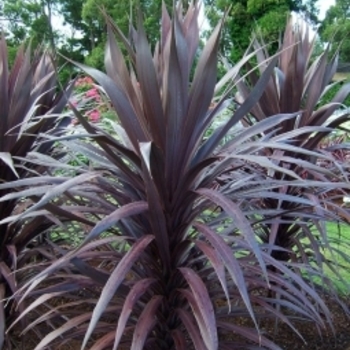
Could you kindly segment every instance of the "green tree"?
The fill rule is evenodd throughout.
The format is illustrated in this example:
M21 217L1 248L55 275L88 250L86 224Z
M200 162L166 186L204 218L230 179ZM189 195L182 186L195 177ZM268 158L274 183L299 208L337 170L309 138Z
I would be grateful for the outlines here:
M49 44L52 48L56 46L58 35L53 28L52 23L52 19L57 11L58 0L3 0L2 9L3 22L6 22L6 29L9 34L11 39L15 44L19 44L26 40L31 39L34 45L45 42Z
M106 41L106 31L105 20L100 10L103 7L108 14L114 21L122 31L123 33L128 34L129 29L130 17L135 20L138 16L137 7L130 5L133 3L129 0L101 0L97 2L96 0L85 0L82 9L82 18L88 25L88 31L90 42L91 51L87 57L87 63L96 67L102 68L103 64L104 49ZM140 7L144 20L144 24L150 43L154 45L159 38L159 30L162 5L162 0L139 0ZM173 1L171 0L164 0L168 10L171 10Z
M324 41L332 42L332 46L331 50L334 52L340 45L340 60L344 62L350 62L350 40L349 36L350 30L350 0L336 0L335 5L330 7L326 14L325 20L323 22L321 28L321 35Z
M69 26L71 29L71 33L70 37L67 37L62 48L66 52L70 52L70 58L78 61L82 61L84 57L92 49L89 34L89 27L87 23L83 20L82 13L83 5L87 0L60 0L60 12L64 20L64 24Z
M242 56L247 48L251 40L251 36L253 31L259 30L267 42L272 43L271 47L274 51L278 46L277 42L282 31L284 30L288 16L293 11L299 14L309 22L313 23L317 23L317 10L315 6L317 0L309 0L305 1L299 0L204 0L210 9L208 14L209 22L214 25L227 9L230 8L227 19L223 37L222 46L223 51L234 61L239 60Z

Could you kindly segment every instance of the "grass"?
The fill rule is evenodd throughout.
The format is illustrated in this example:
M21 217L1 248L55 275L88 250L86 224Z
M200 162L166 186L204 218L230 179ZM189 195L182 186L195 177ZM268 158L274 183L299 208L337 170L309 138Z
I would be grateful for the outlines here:
M332 223L328 222L327 225L327 230L328 236L332 242L331 245L337 251L332 255L326 251L325 255L328 259L332 259L333 261L337 261L339 270L338 271L343 279L350 285L350 224L342 224ZM326 266L326 271L328 275L333 281L335 286L342 294L349 295L350 293L350 287L344 285L344 283L337 278L333 271Z

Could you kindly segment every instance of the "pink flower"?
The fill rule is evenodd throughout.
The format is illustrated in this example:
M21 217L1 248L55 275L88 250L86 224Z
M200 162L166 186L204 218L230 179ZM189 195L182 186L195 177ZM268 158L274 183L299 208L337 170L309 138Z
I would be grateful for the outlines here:
M77 87L82 84L82 82L81 78L77 79L75 82L75 86Z
M81 77L76 80L75 85L77 87L81 86L84 87L90 86L94 83L93 82L92 78L88 77Z
M85 77L84 79L84 83L90 85L94 84L93 83L93 81L91 77Z
M91 88L93 89L88 90L85 94L86 97L99 97L99 94L96 88Z
M91 111L88 115L88 119L92 122L97 122L99 121L101 116L100 117L100 112L98 110L95 110Z

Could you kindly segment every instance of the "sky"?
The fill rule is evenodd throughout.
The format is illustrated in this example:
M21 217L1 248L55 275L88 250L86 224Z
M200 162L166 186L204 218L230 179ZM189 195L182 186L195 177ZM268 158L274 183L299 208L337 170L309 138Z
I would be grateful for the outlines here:
M318 7L320 11L319 15L319 19L322 20L324 19L326 11L327 11L329 7L335 4L335 0L318 0Z

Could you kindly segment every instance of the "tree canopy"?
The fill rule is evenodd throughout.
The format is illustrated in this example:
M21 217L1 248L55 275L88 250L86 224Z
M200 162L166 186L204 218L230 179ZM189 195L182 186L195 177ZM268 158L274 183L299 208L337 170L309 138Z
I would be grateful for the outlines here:
M234 61L240 60L251 40L251 36L253 31L259 30L266 40L268 42L272 43L272 49L277 48L279 36L285 27L288 17L292 11L298 13L309 22L316 24L318 11L315 5L318 0L309 0L305 1L299 0L205 0L205 2L210 8L208 15L210 23L214 25L223 14L228 9L226 24L224 31L224 39L222 42L222 48L230 57Z
M104 8L124 33L128 33L130 20L137 21L136 5L131 7L129 0L2 0L0 6L1 29L7 35L9 50L30 39L34 46L40 43L44 43L52 47L56 47L63 55L79 62L85 62L97 68L103 69L103 56L106 40L105 20L100 9ZM210 25L215 25L228 9L221 45L226 57L234 62L240 59L249 45L253 31L259 30L270 47L272 52L277 48L280 35L290 13L294 12L306 19L309 23L318 24L316 0L203 0L206 7L206 11ZM342 42L341 60L348 62L350 58L350 42L347 38L350 28L350 0L336 0L336 4L329 9L321 28L321 36L324 41L329 41L334 37L335 47ZM162 0L138 0L145 21L145 25L149 40L153 45L158 39ZM164 0L168 11L172 9L173 0ZM62 33L61 26L57 25L57 19L69 29ZM185 6L190 1L183 0Z
M344 62L350 62L350 41L349 37L350 29L350 0L336 0L335 5L331 6L327 12L324 20L321 27L321 35L323 40L332 42L332 50L335 51L341 45L340 56L340 60Z

